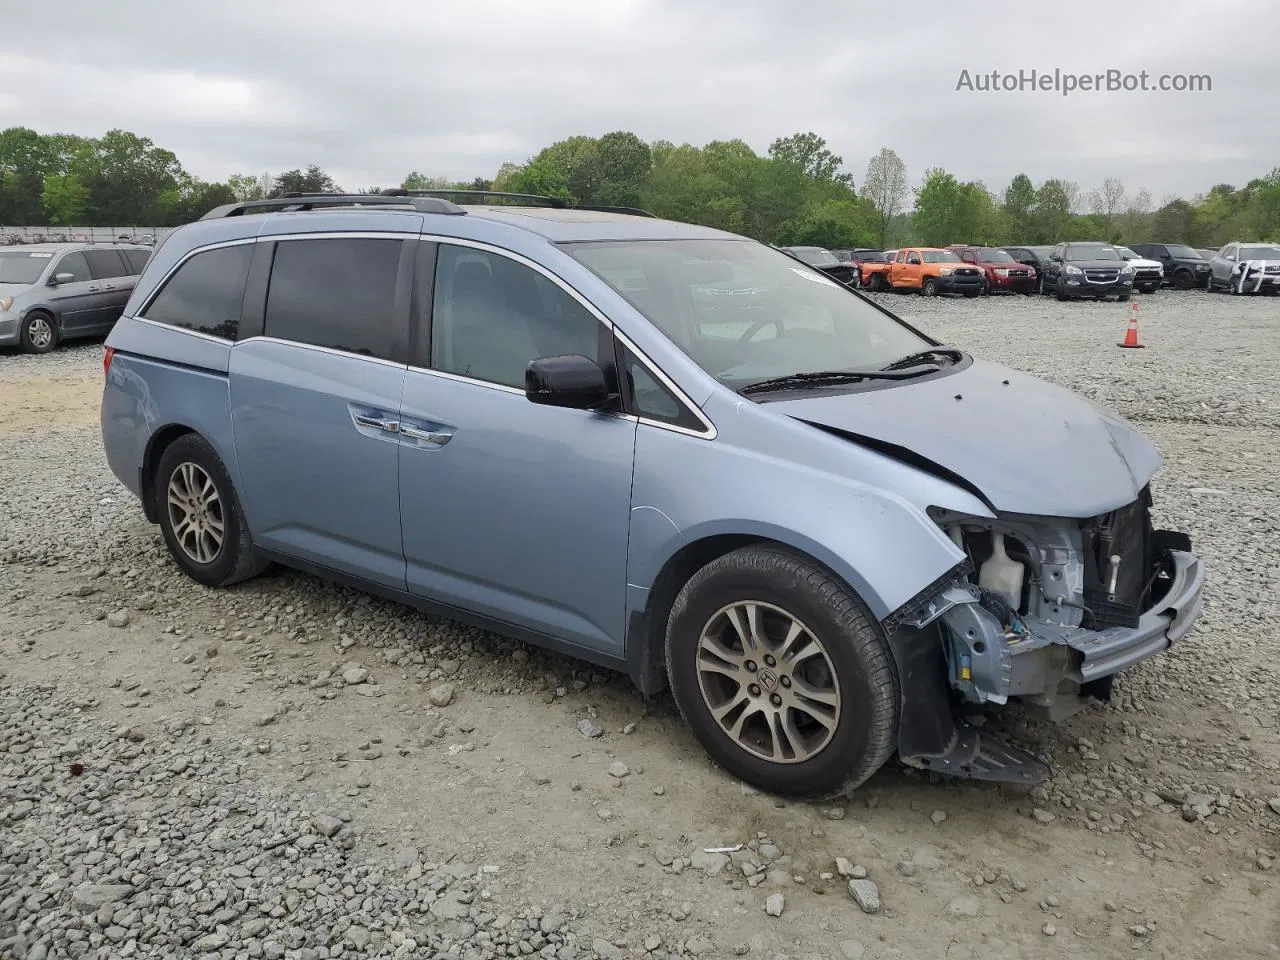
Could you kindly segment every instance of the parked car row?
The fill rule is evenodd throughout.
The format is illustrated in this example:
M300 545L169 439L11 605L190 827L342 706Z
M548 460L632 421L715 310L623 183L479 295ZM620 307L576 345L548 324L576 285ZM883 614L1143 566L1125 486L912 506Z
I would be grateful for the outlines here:
M1127 246L1099 241L1072 241L1054 245L990 246L955 244L945 248L916 246L884 251L865 249L828 250L817 246L779 247L849 286L874 291L916 291L928 296L947 293L973 297L995 293L1050 294L1061 300L1109 297L1127 301L1133 292L1150 295L1163 286L1226 291L1234 294L1275 293L1280 289L1280 244L1231 242L1216 252L1198 250L1182 244L1139 243Z

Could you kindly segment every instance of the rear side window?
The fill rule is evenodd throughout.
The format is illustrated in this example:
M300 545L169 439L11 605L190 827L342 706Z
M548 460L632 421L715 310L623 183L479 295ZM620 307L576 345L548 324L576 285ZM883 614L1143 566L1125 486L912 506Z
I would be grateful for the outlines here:
M269 283L264 324L265 336L368 356L391 359L399 336L396 311L397 286L403 239L351 238L288 240L277 244Z
M253 251L253 244L239 244L199 253L187 260L165 284L142 315L149 320L229 340L235 340L238 336L246 280Z
M129 275L134 276L140 275L145 267L150 258L150 251L144 250L130 250L121 252L126 262L129 271Z
M85 257L95 280L110 279L129 275L129 271L119 251L113 250L96 250L84 252Z

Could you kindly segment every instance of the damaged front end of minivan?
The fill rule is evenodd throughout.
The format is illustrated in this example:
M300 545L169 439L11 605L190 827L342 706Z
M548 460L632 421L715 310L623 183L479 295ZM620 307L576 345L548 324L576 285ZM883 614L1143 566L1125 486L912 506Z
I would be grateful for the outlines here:
M1094 701L1107 701L1116 674L1165 650L1188 633L1201 609L1205 572L1185 533L1152 528L1150 487L1146 486L1132 503L1087 519L998 514L994 518L965 516L934 508L929 514L967 557L955 570L886 620L903 690L898 755L907 766L968 778L1033 784L1049 777L1046 763L956 718L965 705L1019 703L1047 720L1061 721Z

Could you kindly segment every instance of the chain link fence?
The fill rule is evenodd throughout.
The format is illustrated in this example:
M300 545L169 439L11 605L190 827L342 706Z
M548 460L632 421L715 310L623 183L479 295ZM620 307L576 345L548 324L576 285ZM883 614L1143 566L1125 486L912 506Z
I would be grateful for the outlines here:
M131 226L77 226L41 227L35 226L11 227L0 224L0 246L10 246L37 243L62 242L95 243L130 242L148 244L158 244L174 227Z

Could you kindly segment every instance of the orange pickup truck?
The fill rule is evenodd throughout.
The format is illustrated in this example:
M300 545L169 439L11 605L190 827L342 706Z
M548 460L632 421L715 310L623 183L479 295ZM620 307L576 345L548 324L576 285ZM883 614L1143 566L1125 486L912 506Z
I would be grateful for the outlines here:
M981 268L964 262L957 254L950 250L930 247L906 247L898 250L888 263L861 263L862 284L872 291L917 291L927 296L949 293L961 294L966 297L977 297L981 293L984 275Z

